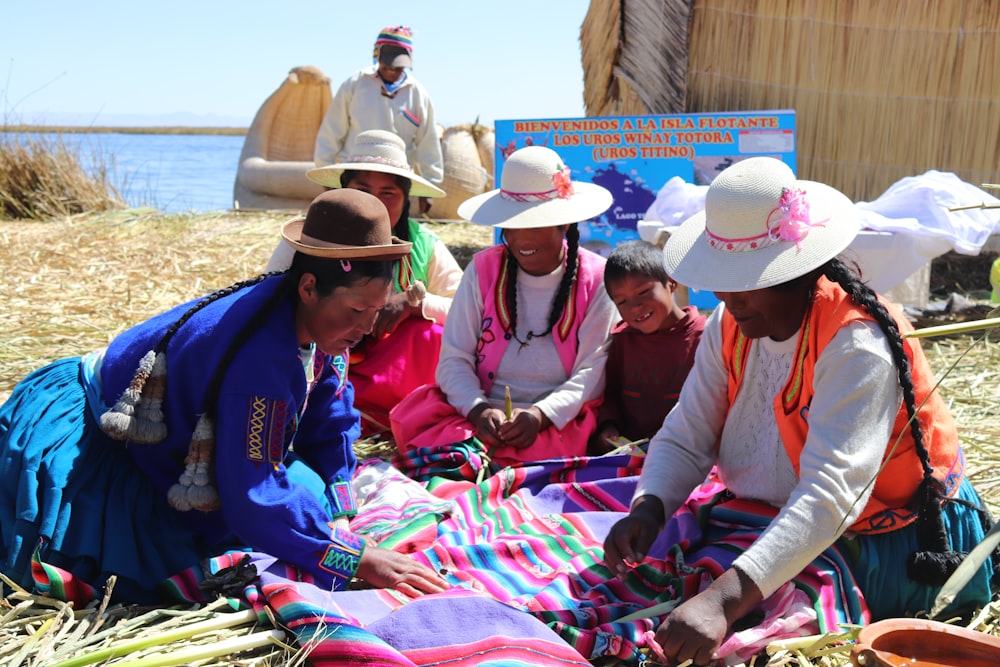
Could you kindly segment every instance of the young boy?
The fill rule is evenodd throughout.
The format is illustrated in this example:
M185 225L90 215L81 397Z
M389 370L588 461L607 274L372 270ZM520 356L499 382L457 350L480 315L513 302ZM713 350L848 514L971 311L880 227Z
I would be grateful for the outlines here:
M614 448L617 442L651 438L661 426L666 415L676 403L682 385L694 362L695 351L707 319L693 305L681 309L673 297L678 284L667 275L662 253L655 245L644 241L630 241L617 246L607 259L604 275L605 288L623 320L611 330L612 339L606 370L606 385L603 404L598 414L598 430L591 442L591 454L599 454Z

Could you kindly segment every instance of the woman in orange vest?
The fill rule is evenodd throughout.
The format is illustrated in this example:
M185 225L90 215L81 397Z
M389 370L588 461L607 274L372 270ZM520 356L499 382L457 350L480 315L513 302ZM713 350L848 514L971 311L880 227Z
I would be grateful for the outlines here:
M840 254L860 230L852 202L837 190L819 183L798 180L784 162L771 158L750 158L727 168L708 188L705 211L686 221L669 239L664 250L668 272L683 285L713 291L721 303L708 320L694 366L676 406L651 442L629 514L611 529L605 543L607 566L626 582L646 557L656 558L663 542L675 550L668 557L689 567L704 567L702 547L714 548L712 565L698 585L675 596L682 602L660 624L650 645L670 659L705 664L722 653L734 627L773 611L775 594L806 590L815 614L811 630L830 631L840 624L929 611L940 587L968 551L980 540L993 521L966 477L957 433L918 341L901 335L912 328L898 310L873 292ZM990 601L993 563L986 563L950 607L952 613L965 613ZM699 539L679 538L679 521L698 528Z

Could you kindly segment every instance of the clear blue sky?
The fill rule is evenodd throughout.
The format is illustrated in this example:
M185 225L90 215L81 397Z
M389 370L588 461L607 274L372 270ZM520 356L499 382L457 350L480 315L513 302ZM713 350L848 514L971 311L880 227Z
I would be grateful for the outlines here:
M476 120L491 125L496 119L577 117L584 113L579 33L589 3L585 0L382 0L273 1L177 0L171 2L32 0L5 0L0 48L0 120L7 122L155 125L184 113L183 125L248 125L264 100L282 83L291 67L317 65L335 87L356 70L370 63L374 39L381 28L395 23L414 28L414 73L431 93L439 123L446 127Z

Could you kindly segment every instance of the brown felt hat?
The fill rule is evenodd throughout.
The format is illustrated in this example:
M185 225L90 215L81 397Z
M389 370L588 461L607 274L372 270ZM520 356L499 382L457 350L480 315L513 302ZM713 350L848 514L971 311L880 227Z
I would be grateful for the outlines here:
M315 198L310 205L305 217L297 217L285 223L282 230L282 235L286 242L298 252L314 256L330 258L380 261L397 259L409 254L412 244L393 236L391 232L392 227L386 208L378 198L362 191L351 189L338 189L324 192Z

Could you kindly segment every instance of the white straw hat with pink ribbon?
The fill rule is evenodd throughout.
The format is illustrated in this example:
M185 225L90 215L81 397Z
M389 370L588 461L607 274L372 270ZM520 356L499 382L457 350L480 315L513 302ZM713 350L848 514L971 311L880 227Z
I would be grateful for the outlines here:
M512 153L503 166L500 188L468 199L457 208L459 216L474 223L510 229L549 227L585 221L601 214L611 206L614 199L608 190L596 184L571 180L571 171L555 151L544 146L527 146Z
M816 269L846 249L860 230L860 219L851 200L836 189L821 183L797 179L789 166L776 158L758 157L736 162L717 176L707 191L704 210L685 221L668 239L664 248L665 265L672 278L691 288L719 292L751 291L784 283Z

